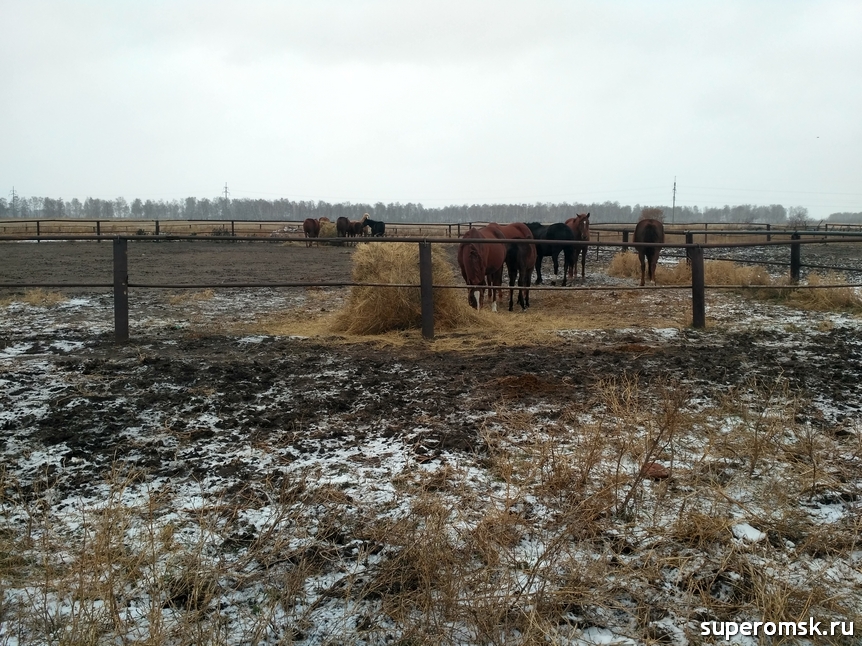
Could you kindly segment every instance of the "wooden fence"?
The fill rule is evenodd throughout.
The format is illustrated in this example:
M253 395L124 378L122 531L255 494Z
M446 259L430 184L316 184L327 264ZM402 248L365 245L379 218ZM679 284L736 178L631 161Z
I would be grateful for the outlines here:
M138 284L128 281L128 241L141 241L201 240L195 236L158 235L126 236L63 235L57 236L40 236L0 235L0 242L26 240L111 241L113 245L113 284L88 283L0 283L0 288L62 287L108 287L113 288L115 341L120 344L129 341L129 288L168 288L172 289L294 287L340 287L361 285L353 282L295 282L192 284ZM823 232L813 232L805 239L798 233L789 233L789 240L715 244L704 244L691 242L687 233L685 243L656 243L642 245L682 249L691 268L692 281L690 286L622 287L530 287L535 290L670 289L692 289L692 327L699 328L705 327L704 249L783 245L790 247L789 263L791 282L798 283L801 267L801 248L804 244L824 242ZM418 243L420 284L360 284L375 287L404 287L420 289L423 338L430 339L434 337L433 307L433 293L435 289L464 289L463 285L432 285L431 244L460 244L460 240L450 237L424 238L391 236L384 238L363 238L366 243L384 243L403 242ZM620 242L589 242L558 241L559 245L627 248L629 243L625 238ZM231 238L238 241L306 242L304 237L263 238L252 236ZM524 243L524 240L470 239L475 244ZM828 238L831 242L862 243L862 236L857 235ZM344 240L337 238L318 238L320 242L340 243Z

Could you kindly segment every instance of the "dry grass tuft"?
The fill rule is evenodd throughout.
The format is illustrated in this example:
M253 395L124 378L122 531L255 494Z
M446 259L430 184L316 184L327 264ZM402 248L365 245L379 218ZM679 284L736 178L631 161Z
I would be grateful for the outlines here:
M332 329L336 331L362 335L379 334L394 330L402 330L421 327L421 306L419 289L411 287L382 288L376 287L353 287L346 306L335 318ZM353 281L362 283L419 284L418 247L414 244L400 243L383 245L368 244L360 245L353 256ZM449 330L468 325L475 325L479 320L478 313L470 308L460 291L447 289L434 291L435 329ZM441 247L432 247L432 268L434 284L456 284L452 268Z
M862 310L862 296L858 290L851 287L832 287L834 288L794 290L788 293L784 292L778 293L785 296L789 304L805 309L821 311L850 311L857 312ZM813 273L809 275L807 281L809 285L832 285L846 282L843 277L831 272L824 275Z
M68 297L59 292L50 291L40 288L28 289L23 295L14 295L0 299L0 306L7 306L14 302L23 302L33 306L51 306L68 300Z

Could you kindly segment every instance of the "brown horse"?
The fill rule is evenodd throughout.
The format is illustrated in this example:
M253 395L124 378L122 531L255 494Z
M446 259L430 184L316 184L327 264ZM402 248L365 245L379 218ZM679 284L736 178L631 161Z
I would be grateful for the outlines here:
M574 218L570 218L566 221L566 225L573 231L576 241L590 241L589 222L590 213L579 214ZM581 266L582 270L581 283L585 282L585 264L587 253L587 245L574 247L574 261L573 268L575 276L577 271L578 256L581 254ZM574 276L570 276L570 277L574 283Z
M468 289L468 302L474 309L481 309L484 302L484 289L486 285L490 286L492 305L492 311L496 312L499 289L502 283L502 270L506 257L506 248L503 244L474 243L469 240L502 238L506 237L497 225L490 225L479 229L471 228L462 237L465 241L459 245L458 254L458 262L465 281L472 289Z
M343 216L339 216L336 221L336 229L338 237L347 237L350 226L350 222L348 218Z
M316 219L308 218L303 221L303 229L306 240L306 247L312 247L312 238L318 238L320 231L320 221Z
M637 250L641 271L640 287L645 285L645 257L648 261L648 278L655 284L655 272L661 248L658 246L648 246L639 245L636 243L663 243L665 242L663 225L661 221L653 219L641 219L637 224L634 233L634 246Z
M518 303L524 311L529 305L529 290L532 274L535 268L537 254L535 244L529 243L510 243L507 248L505 262L509 278L510 294L509 311L513 311L513 288L517 277L518 291ZM513 239L533 240L533 236L526 224L518 222L499 226L504 238Z
M350 237L363 236L367 218L370 216L366 213L363 216L361 220L357 221L349 221L349 227L348 225L347 235Z

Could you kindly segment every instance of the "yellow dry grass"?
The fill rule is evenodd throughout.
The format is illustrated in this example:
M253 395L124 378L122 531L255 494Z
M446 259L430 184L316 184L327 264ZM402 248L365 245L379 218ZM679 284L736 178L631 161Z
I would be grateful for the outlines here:
M705 284L710 285L770 285L771 281L768 272L761 266L741 266L729 261L705 261L704 266ZM659 264L656 269L656 282L660 285L686 285L691 284L691 271L689 266L683 259L673 265L665 265ZM608 275L623 278L640 279L640 264L636 253L630 252L616 254L612 259L608 269Z
M7 306L14 302L23 302L35 306L48 306L67 301L68 297L59 292L52 291L48 291L42 288L28 289L23 295L13 295L0 298L0 306Z
M788 285L787 290L769 290L758 295L762 298L770 298L802 309L816 311L841 311L859 313L862 309L862 296L857 288L841 286L818 289L796 289ZM842 275L831 272L826 274L812 273L807 278L807 285L812 286L837 285L846 282Z

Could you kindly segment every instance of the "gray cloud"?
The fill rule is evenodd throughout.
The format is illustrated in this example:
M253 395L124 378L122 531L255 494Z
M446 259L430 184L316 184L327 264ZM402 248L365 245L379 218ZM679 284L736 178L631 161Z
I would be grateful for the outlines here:
M862 22L862 5L856 2L436 2L221 2L79 3L10 1L0 6L0 21L11 27L0 45L0 75L5 80L0 122L6 124L0 178L24 195L170 198L215 195L226 180L238 196L262 194L342 200L422 201L427 204L504 201L618 200L625 203L669 202L673 176L679 177L679 200L687 204L764 203L803 204L819 217L838 210L862 210L862 190L859 186L862 43L854 32Z

